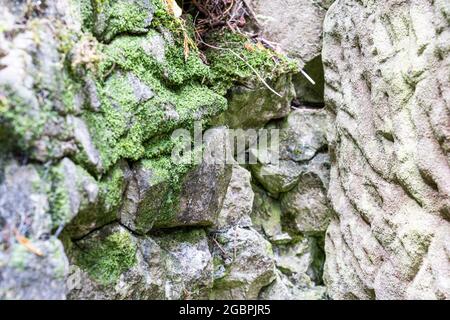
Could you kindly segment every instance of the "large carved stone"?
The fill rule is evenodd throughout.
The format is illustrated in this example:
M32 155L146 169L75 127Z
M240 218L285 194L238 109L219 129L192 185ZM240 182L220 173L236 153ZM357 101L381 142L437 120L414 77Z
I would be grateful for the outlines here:
M404 2L391 0L387 1L337 1L330 9L325 20L323 56L326 82L325 95L327 108L334 121L329 137L332 153L332 166L329 196L337 215L332 221L326 236L326 252L325 281L333 299L357 298L362 299L408 299L419 298L450 299L449 233L450 177L449 157L450 123L449 103L450 91L449 5L447 1L429 1L421 0Z

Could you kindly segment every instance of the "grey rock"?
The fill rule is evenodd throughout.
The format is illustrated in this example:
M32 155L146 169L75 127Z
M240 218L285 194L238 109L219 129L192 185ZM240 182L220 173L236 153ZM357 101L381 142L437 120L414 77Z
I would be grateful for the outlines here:
M302 233L321 233L325 232L331 218L332 212L327 196L329 169L329 156L325 154L319 154L307 165L303 166L300 178L296 187L290 191L281 196L281 208L283 215L289 217L291 227L295 230Z
M282 159L289 159L297 162L302 161L308 161L312 159L314 155L327 146L327 139L326 135L328 127L328 117L324 110L306 109L299 109L292 112L280 126L281 131L280 136L280 153Z
M101 102L97 91L96 85L93 79L89 77L85 79L84 87L84 91L87 97L88 105L92 110L96 112L100 111L101 106Z
M264 187L268 191L273 195L277 195L278 193L287 192L296 186L300 178L302 171L302 166L299 164L291 160L280 160L278 164L263 164L259 163L255 165L251 165L251 170L254 176Z
M258 161L258 163L250 165L253 175L264 187L268 191L274 195L289 191L297 185L302 174L308 167L307 161L310 161L319 152L327 149L327 144L326 135L328 124L326 113L322 110L306 109L300 109L294 111L285 119L275 124L274 129L279 129L279 135L278 146L271 141L266 151L259 148L256 153L255 149L251 149L250 152ZM325 172L330 169L324 168ZM272 128L269 125L267 129Z
M306 287L300 287L289 280L286 275L278 271L277 271L276 275L276 279L267 287L263 289L261 293L259 298L263 300L326 300L327 298L326 288L324 286Z
M233 166L232 171L231 179L218 217L217 228L221 229L233 226L250 227L252 224L250 217L252 210L254 195L251 184L251 174L245 169L236 164Z
M164 36L158 33L152 35L151 39L141 44L145 52L149 55L153 57L158 63L163 64L166 62L165 56L166 52L166 48L167 42L170 44L170 41L167 41L166 41Z
M152 228L154 223L158 218L158 213L163 209L165 197L170 187L169 182L159 175L155 170L147 166L145 161L137 164L133 167L124 197L124 203L120 211L121 222L129 228L137 232L144 234L148 232Z
M99 151L97 149L92 139L91 135L87 126L85 122L81 119L77 117L71 116L67 116L68 125L73 126L74 134L74 138L79 148L80 152L77 156L80 161L84 163L87 167L93 170L97 173L102 173L104 169L103 166Z
M189 231L182 230L157 234L150 237L136 237L117 224L113 224L93 233L87 238L77 242L77 246L84 254L88 254L97 248L98 244L108 242L109 237L118 235L129 242L125 247L122 242L109 242L108 246L109 250L118 253L122 250L130 250L122 258L119 254L116 260L107 260L119 270L112 271L116 277L107 282L98 275L93 267L94 263L102 264L105 259L115 259L107 253L97 255L90 265L77 262L80 253L75 252L71 254L74 258L71 275L68 279L69 295L71 299L193 299L204 298L212 286L213 276L212 259L205 232L201 229ZM120 259L132 259L132 263L126 265L120 264Z
M167 299L206 299L213 285L213 261L205 231L201 228L196 230L178 231L167 233L163 235L156 236L155 240L166 253L167 257L167 261L165 264L169 279L165 285Z
M265 235L272 243L289 242L293 239L288 234L283 232L281 222L281 210L279 201L269 196L266 191L256 185L252 185L255 194L251 218L255 228L258 232Z
M444 257L448 246L449 222L449 188L450 174L448 160L448 135L449 45L448 1L381 2L337 1L330 8L325 19L323 59L325 67L325 100L334 122L329 137L332 153L332 164L329 194L333 209L337 214L327 231L326 246L325 282L333 299L449 299L450 272L448 259L435 258L438 251Z
M134 236L126 229L116 224L112 224L93 233L79 241L68 253L71 258L71 273L67 279L68 299L92 299L96 300L103 299L164 299L164 281L166 273L164 268L162 251L158 244L150 238L141 239ZM102 270L107 266L109 270Z
M229 229L225 232L216 234L213 243L213 253L216 260L214 276L214 286L210 298L213 299L257 299L261 289L269 284L274 280L275 274L275 268L272 250L270 243L263 238L260 234L253 229L234 227Z
M6 163L1 173L0 194L0 299L65 299L65 278L68 272L68 263L61 242L52 236L52 232L55 222L50 212L49 198L46 194L50 184L38 174L37 167L32 165L20 166L14 160ZM21 237L26 238L33 248L34 252L18 242Z
M70 207L76 202L76 214L69 224L66 225L64 231L69 237L76 239L80 239L92 231L108 224L118 219L119 208L127 204L122 197L131 175L128 165L125 161L121 161L113 168L98 182L91 177L88 173L78 166L71 171L70 174L65 174L64 170L61 170L62 178L57 186L60 192L65 192L68 196ZM70 200L74 198L76 201Z
M2 232L7 240L4 244L7 245L14 243L13 234L13 228L17 228L18 232L25 235L31 235L35 238L44 237L49 234L53 226L53 220L49 212L50 207L47 192L49 185L39 174L37 169L34 165L21 166L15 161L7 161L1 171L2 181L0 185L0 217L2 221Z
M274 83L269 83L273 89L279 93L282 97L278 97L259 81L245 86L237 86L232 89L229 95L228 109L213 121L211 122L216 125L226 125L231 128L242 129L257 128L261 128L268 122L273 119L277 119L282 118L288 115L290 111L290 104L292 99L295 94L294 88L291 81L291 75L285 74L274 81Z
M301 61L306 62L311 60L315 57L320 54L322 46L322 25L326 10L326 6L330 1L290 0L246 0L246 2L252 10L266 38L278 44L279 48Z
M51 200L55 202L63 202L64 204L57 203L53 204L54 208L54 219L56 223L63 225L69 223L79 212L91 210L95 207L98 201L99 192L99 188L95 179L91 176L82 168L75 165L72 161L67 158L65 158L56 166L52 170L52 175L54 176L52 190L57 194L57 198Z
M58 50L58 43L55 38L55 31L50 24L37 21L32 28L28 27L19 29L16 19L20 20L26 9L23 3L9 3L5 1L0 14L1 21L5 21L4 31L12 32L14 36L6 38L3 32L1 36L0 57L0 89L2 97L3 111L0 120L2 124L0 131L0 139L7 149L11 141L10 137L15 137L16 148L22 152L28 153L31 159L45 162L73 152L73 142L63 138L61 133L57 136L48 134L48 123L61 123L65 121L50 111L54 110L63 113L67 112L68 107L64 102L60 93L64 92L63 81L65 75L61 63L61 55ZM51 4L47 7L50 12L55 7ZM67 5L64 1L60 6Z
M32 239L33 246L39 250L42 256L36 254L31 252L21 244L16 243L6 251L0 252L0 298L11 300L62 300L66 299L66 285L65 280L69 270L69 265L62 245L60 241L52 237L50 240L44 240Z
M232 163L228 164L222 156L225 151L229 155L228 132L221 127L210 131L204 138L204 155L209 155L198 165L193 166L191 170L181 177L179 195L170 182L169 174L162 174L155 168L151 162L146 166L146 161L138 164L133 170L133 177L129 184L125 195L126 201L121 211L121 221L130 228L140 233L145 233L154 228L166 228L186 226L212 226L217 224L218 217L232 174Z
M132 87L136 100L140 103L144 103L154 97L154 94L152 90L137 77L134 74L130 73L128 75L128 79Z

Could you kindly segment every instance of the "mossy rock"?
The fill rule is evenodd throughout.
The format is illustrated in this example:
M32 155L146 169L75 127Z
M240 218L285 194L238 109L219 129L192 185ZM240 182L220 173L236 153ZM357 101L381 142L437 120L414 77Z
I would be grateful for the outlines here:
M91 277L99 283L106 286L114 284L119 279L120 275L128 270L137 263L136 256L137 247L135 242L129 232L125 229L116 225L112 225L111 227L102 229L88 236L89 237L77 242L77 248L74 252L74 259L75 263L88 273Z

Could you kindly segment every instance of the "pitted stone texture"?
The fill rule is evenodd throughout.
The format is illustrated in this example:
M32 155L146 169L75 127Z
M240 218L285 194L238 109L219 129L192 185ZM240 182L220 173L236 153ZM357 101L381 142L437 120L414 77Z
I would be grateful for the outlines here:
M196 229L194 230L184 230L172 232L156 236L154 239L164 251L167 258L165 265L169 278L165 285L167 299L206 299L213 286L213 258L209 248L208 237L203 229Z
M65 280L69 271L69 264L65 254L64 249L60 241L53 237L47 240L41 240L33 237L31 241L34 247L38 249L43 256L40 256L30 251L23 245L16 243L6 251L0 251L0 299L23 300L34 300L38 299L47 300L62 300L66 299L66 285Z
M325 94L326 103L334 122L329 137L332 153L332 164L329 194L333 208L337 215L332 221L326 236L326 250L325 281L333 299L406 299L419 298L450 299L450 273L448 255L450 180L449 153L450 129L449 118L450 30L448 18L450 11L449 2L417 0L405 2L390 0L386 1L338 1L331 6L324 24L324 42L323 57L326 81Z

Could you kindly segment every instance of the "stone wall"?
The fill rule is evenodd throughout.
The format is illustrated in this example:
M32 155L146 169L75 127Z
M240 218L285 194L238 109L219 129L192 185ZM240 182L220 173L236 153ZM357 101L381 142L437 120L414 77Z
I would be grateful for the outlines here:
M323 260L323 235L329 212L325 195L328 182L324 114L321 110L294 110L290 103L296 95L292 77L298 74L296 63L280 52L258 46L238 34L223 32L210 36L218 47L234 46L225 50L207 50L202 53L189 40L192 35L190 25L172 16L162 0L107 1L69 0L31 2L1 0L0 13L0 139L3 151L0 157L0 299L190 299L323 298L325 294L321 279ZM179 142L170 137L173 130L183 128L192 131L195 120L214 132L204 137L201 149L207 154L215 154L228 143L226 127L256 129L275 125L284 132L283 145L285 158L279 172L274 172L275 187L260 176L261 165L244 168L235 163L221 164L200 163L175 165L170 160L171 151ZM316 37L312 57L317 55L321 37ZM316 199L309 204L294 205L310 197ZM294 227L285 224L292 219Z

